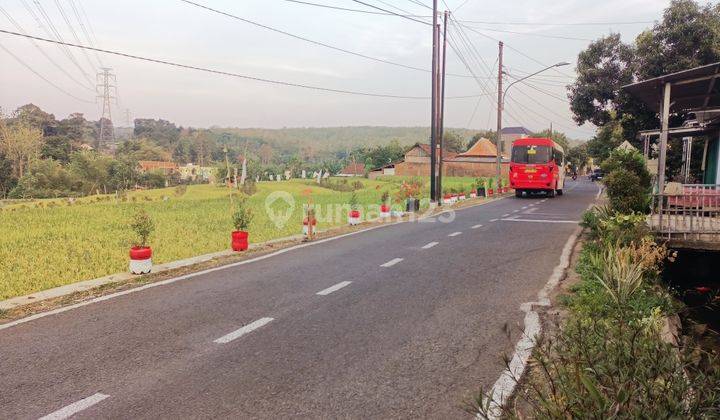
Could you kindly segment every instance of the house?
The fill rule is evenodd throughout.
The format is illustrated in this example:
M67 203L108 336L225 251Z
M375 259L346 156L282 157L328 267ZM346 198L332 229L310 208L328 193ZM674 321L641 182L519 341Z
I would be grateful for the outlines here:
M427 176L430 172L431 150L430 145L426 144L416 143L406 152L403 160L395 163L395 175L404 176ZM454 157L458 155L456 153L445 150L442 153L443 162Z
M365 175L365 165L361 163L351 163L341 170L337 175L341 177L361 177Z
M501 153L508 157L511 151L512 143L516 140L520 138L528 137L533 133L525 127L519 126L521 127L506 127L501 129Z
M442 158L442 175L447 176L478 177L495 176L497 165L496 147L489 139L482 139L477 142L467 151L460 154L444 150ZM430 146L426 144L417 144L406 152L404 159L394 164L395 175L408 176L427 176L430 172ZM503 157L502 162L503 173L508 173L509 162Z
M199 166L192 163L187 164L179 167L178 170L180 175L180 179L184 181L203 181L213 183L215 182L216 172L216 168Z
M178 166L175 162L161 161L138 161L139 171L143 173L153 171L159 171L166 175L176 173L178 170Z
M720 250L720 149L720 62L670 74L624 86L625 93L642 102L660 116L661 126L656 129L639 132L643 144L643 153L646 159L654 159L653 152L657 149L657 167L654 203L649 221L652 230L672 247L706 250ZM668 139L682 139L682 169L675 179L671 179L666 172ZM703 151L700 163L700 179L696 181L691 176L690 166L692 162L693 148L699 148ZM687 115L685 121L680 125L670 127L671 115Z
M381 176L391 176L396 174L395 163L390 163L382 167L371 170L368 174L368 179L376 179Z
M482 177L495 176L497 172L497 147L488 139L484 138L479 140L468 150L458 155L451 159L444 161L443 174L447 176L468 177ZM506 174L508 167L508 161L504 156L501 160L501 167Z

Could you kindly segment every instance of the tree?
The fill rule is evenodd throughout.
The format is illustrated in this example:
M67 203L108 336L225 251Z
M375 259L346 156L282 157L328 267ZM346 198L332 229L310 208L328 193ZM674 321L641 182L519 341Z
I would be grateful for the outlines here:
M170 154L163 148L148 139L138 139L124 142L118 149L116 153L119 157L137 162L142 160L157 161L166 161L170 160Z
M17 180L14 176L12 164L8 159L7 160L1 152L0 155L0 198L6 197L9 192L16 186Z
M47 113L37 106L33 104L27 104L16 109L13 115L15 122L29 126L29 127L41 130L43 135L52 135L56 134L57 126L57 122L53 114Z
M11 191L9 196L12 198L52 198L70 196L77 190L78 180L58 162L51 159L37 160L32 162L27 172L19 180L16 187Z
M147 138L153 140L159 145L166 147L177 142L180 136L180 129L174 124L168 121L160 119L156 120L150 119L136 119L134 122L134 137L139 138Z
M534 137L543 138L550 138L562 147L567 152L570 148L569 139L565 133L559 131L553 130L551 133L549 129L544 130L533 134Z
M587 148L589 156L595 159L596 161L601 162L608 158L613 150L619 146L623 141L623 128L621 123L613 117L609 122L609 123L599 128L595 136L587 142Z
M38 156L42 142L43 135L41 129L30 126L29 123L24 120L16 123L9 127L2 123L0 129L0 152L12 163L14 174L18 179L23 177L26 167L31 160Z
M575 168L579 171L583 169L586 165L589 159L588 148L587 143L571 148L566 154L566 160Z
M611 34L590 44L588 48L579 54L577 69L578 79L568 90L575 121L579 124L589 121L599 126L606 125L614 118L621 123L626 138L638 146L636 135L639 130L657 128L659 121L657 115L640 102L620 90L622 86L638 80L643 80L720 61L720 6L700 6L695 0L673 0L664 13L663 20L638 36L633 44L626 44L621 41L619 34Z
M443 149L451 152L460 153L465 151L465 144L464 140L460 135L453 131L444 131L443 140Z
M45 138L41 150L41 158L46 159L51 158L63 164L68 164L72 150L71 138L64 136L58 135Z
M259 152L259 153L261 160L262 165L266 165L270 164L274 153L273 148L268 144L264 144L260 147Z

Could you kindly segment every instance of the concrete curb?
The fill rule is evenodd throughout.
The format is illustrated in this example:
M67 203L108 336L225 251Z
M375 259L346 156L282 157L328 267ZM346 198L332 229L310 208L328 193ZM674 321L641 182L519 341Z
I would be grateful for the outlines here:
M7 311L31 304L97 288L109 284L127 281L141 277L127 272L111 274L103 277L78 282L5 300L0 302L0 311ZM171 270L190 266L239 254L230 249L226 250L197 256L161 264L153 265L152 275ZM506 198L508 196L500 196L483 202L458 207L450 206L439 207L433 210L431 214L418 216L415 220L419 220L440 215L452 210L459 210L487 204ZM301 234L269 240L261 243L250 244L250 249L255 249L269 245L286 242L296 242L301 240L305 237ZM317 233L329 233L342 227L334 227ZM379 220L376 219L367 220L359 226ZM375 228L370 225L360 230L360 231ZM400 223L410 221L401 219ZM390 225L394 223L386 223Z

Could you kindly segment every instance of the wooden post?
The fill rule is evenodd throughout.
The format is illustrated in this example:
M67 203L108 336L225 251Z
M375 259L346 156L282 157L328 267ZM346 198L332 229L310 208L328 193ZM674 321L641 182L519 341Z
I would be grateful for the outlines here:
M663 101L661 109L661 123L660 148L659 154L657 179L658 193L661 194L664 192L666 165L666 161L668 141L669 127L670 102L671 98L671 83L668 82L664 84Z

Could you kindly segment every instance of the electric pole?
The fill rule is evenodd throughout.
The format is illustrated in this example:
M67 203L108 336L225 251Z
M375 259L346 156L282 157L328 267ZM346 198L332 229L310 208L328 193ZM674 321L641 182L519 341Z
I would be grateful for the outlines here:
M100 121L100 134L97 145L98 150L101 145L114 141L114 132L112 120L111 100L116 98L111 95L111 89L115 89L117 87L111 83L116 81L115 75L111 74L112 68L101 68L102 72L97 74L98 83L97 87L100 91L97 98L102 100L102 115Z
M502 161L502 140L501 136L502 126L503 98L503 51L504 45L502 41L499 42L498 71L498 92L497 115L496 147L497 151L496 185L496 188L499 188L502 175L501 169Z
M437 141L437 127L438 117L437 109L438 61L438 38L439 32L437 24L437 0L433 0L433 11L432 24L433 32L432 51L431 104L431 118L430 161L430 202L436 202L436 183Z
M437 181L437 195L439 205L442 205L443 195L442 181L443 171L443 159L444 137L445 86L446 68L447 36L447 30L449 11L444 11L443 36L442 61L442 72L440 84L441 86L439 128L439 142L438 146L439 160L439 167Z

